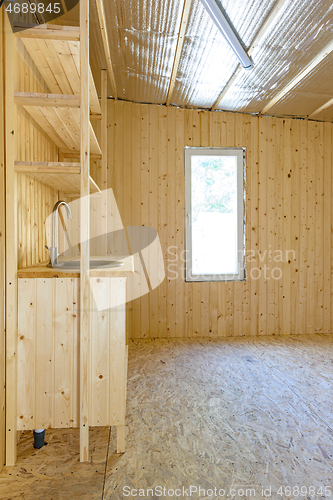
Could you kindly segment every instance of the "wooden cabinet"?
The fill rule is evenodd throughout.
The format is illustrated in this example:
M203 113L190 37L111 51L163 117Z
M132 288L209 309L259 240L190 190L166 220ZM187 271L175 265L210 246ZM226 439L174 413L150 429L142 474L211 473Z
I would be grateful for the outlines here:
M66 428L79 426L79 369L80 339L79 335L80 279L65 276L56 278L18 278L18 348L17 429L22 430L41 428ZM90 364L88 371L89 403L89 426L119 426L120 433L124 433L127 366L126 333L125 325L126 277L91 277L92 301L91 313ZM104 297L103 308L113 304L111 308L98 310L96 297Z

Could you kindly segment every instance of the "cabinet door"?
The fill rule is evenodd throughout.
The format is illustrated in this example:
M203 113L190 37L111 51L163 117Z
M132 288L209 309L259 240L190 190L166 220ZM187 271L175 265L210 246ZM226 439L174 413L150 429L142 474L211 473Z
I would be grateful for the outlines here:
M93 300L93 308L91 316L92 325L91 332L91 414L91 426L108 425L125 425L126 377L127 373L126 366L126 333L125 322L126 278L106 278L90 278Z

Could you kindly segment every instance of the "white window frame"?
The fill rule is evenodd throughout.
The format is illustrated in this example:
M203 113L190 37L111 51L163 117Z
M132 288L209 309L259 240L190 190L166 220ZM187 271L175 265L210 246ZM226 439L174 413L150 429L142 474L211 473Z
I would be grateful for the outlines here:
M185 262L185 282L192 282L237 281L244 281L246 277L245 242L245 176L246 154L246 148L237 147L233 148L193 147L185 147L185 253L186 257ZM205 156L237 156L237 257L237 274L204 275L192 274L192 226L191 222L192 218L192 207L191 194L192 190L191 181L191 157L200 155Z

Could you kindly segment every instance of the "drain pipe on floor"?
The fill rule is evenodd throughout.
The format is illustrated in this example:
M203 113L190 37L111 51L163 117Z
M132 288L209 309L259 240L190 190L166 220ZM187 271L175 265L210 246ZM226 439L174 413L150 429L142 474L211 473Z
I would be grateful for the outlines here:
M45 444L45 438L46 430L44 429L35 429L34 431L33 429L34 444L34 448L38 449L44 446Z

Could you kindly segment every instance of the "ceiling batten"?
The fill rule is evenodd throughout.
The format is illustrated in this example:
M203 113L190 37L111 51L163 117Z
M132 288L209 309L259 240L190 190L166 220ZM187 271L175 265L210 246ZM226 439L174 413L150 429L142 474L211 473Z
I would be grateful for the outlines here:
M253 41L248 51L249 57L253 56L255 50L258 46L264 37L276 17L286 2L286 0L277 0L260 28ZM242 72L243 68L239 65L238 66L234 73L212 106L211 111L217 110L216 109L223 98Z
M184 0L184 4L178 37L175 55L169 86L166 102L166 106L170 105L172 95L175 84L178 69L185 36L186 28L187 27L192 0Z
M333 41L332 41L293 79L272 99L268 103L262 110L261 114L265 113L270 109L288 93L292 89L302 80L317 66L333 51Z
M332 106L333 106L333 99L332 99L328 101L320 107L314 111L307 117L311 119L323 111Z
M95 0L97 11L99 24L103 45L108 73L110 80L113 96L116 101L117 99L117 91L112 62L107 32L106 26L105 13L104 9L103 0Z

